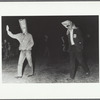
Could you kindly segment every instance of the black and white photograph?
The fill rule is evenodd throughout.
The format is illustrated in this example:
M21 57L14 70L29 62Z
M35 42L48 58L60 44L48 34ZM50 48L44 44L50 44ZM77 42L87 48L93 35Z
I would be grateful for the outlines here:
M70 100L70 99L74 100L100 99L100 75L99 60L100 62L99 55L100 57L99 50L99 45L100 19L100 2L94 1L79 1L73 2L75 1L61 2L63 1L57 2L42 2L0 2L0 34L1 38L0 48L1 46L0 53L0 59L1 63L0 68L0 99L12 99L39 100Z
M1 17L2 37L2 82L5 83L98 83L99 81L99 16L97 15L82 15L66 16L62 16L58 15L60 16L3 16Z

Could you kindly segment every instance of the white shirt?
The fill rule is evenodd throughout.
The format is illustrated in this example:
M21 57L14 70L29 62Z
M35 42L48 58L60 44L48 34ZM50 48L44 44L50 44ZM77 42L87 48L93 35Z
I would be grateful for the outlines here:
M72 39L77 37L75 36L77 35L73 34L73 30L78 28L74 25L73 25L71 30L67 30L67 31L66 35L70 34L70 39L71 45L75 45L74 39Z
M70 37L71 45L75 45L73 38L73 29L69 31L70 33Z

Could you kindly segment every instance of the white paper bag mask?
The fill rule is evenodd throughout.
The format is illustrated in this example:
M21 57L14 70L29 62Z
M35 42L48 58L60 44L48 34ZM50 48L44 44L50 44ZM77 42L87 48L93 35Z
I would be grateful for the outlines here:
M65 27L67 28L67 25L72 25L72 22L69 20L65 20L67 21L63 21L61 24Z
M19 23L22 30L25 29L27 30L26 19L19 19Z

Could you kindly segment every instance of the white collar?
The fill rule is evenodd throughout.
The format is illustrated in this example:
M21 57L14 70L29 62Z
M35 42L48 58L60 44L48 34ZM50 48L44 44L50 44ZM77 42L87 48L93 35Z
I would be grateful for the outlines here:
M70 31L74 31L72 30L79 28L77 27L74 25L73 25L71 30L68 30L67 31L67 35L68 35Z

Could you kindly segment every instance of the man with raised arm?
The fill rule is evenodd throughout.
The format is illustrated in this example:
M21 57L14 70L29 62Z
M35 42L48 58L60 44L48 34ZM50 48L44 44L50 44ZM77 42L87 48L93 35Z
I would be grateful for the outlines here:
M87 64L86 65L82 55L83 47L83 39L81 33L81 32L77 26L76 28L76 26L72 21L68 20L65 20L67 21L63 21L61 24L67 29L66 35L68 36L69 48L68 50L70 55L70 78L73 79L75 78L75 72L76 68L75 64L76 60L80 63L83 68L85 72L85 75L88 76L90 75L90 72L88 67Z
M33 75L33 66L31 52L32 48L34 44L34 42L31 34L29 33L28 33L27 29L26 20L24 19L19 19L19 22L22 32L17 34L13 34L9 29L9 27L7 24L6 29L7 33L11 38L16 39L19 41L20 45L19 46L20 54L18 64L18 68L17 73L18 71L17 75L18 74L16 78L22 78L22 72L24 60L27 59L29 65L31 69L31 71L29 75L27 76L29 77Z

